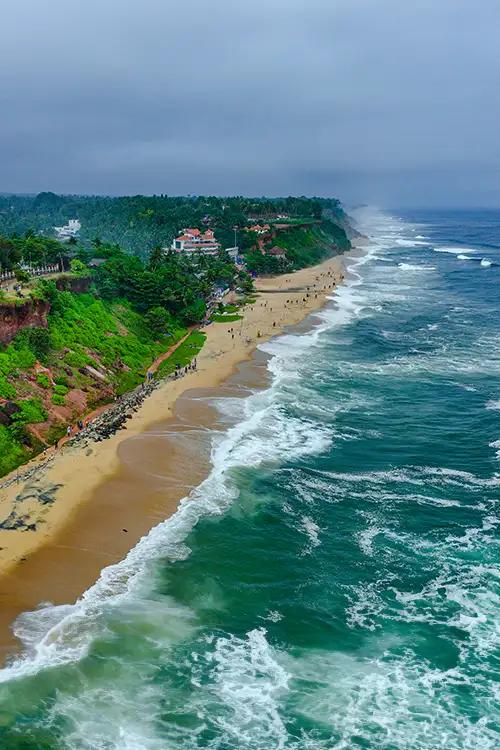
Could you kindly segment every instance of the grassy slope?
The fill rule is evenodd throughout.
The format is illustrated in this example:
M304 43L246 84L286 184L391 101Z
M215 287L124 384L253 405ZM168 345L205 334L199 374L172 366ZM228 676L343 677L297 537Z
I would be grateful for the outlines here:
M153 336L142 316L133 311L127 301L105 302L89 294L76 295L69 292L61 292L57 297L49 317L50 349L43 361L46 371L38 373L37 356L21 336L0 352L0 408L2 399L13 401L21 410L12 417L10 424L0 424L0 476L28 459L43 446L41 440L51 443L63 433L67 422L73 422L83 413L134 387L143 380L150 363L186 333L184 327L171 331L169 335Z
M197 356L205 341L207 335L202 332L195 330L185 340L159 367L155 377L165 377L171 374L175 371L177 365L184 367L190 363L193 358Z
M330 222L323 222L321 226L317 225L310 228L291 228L283 231L278 234L274 243L285 250L288 259L292 264L294 268L298 268L313 265L338 252L342 252L349 248L349 242L343 230Z

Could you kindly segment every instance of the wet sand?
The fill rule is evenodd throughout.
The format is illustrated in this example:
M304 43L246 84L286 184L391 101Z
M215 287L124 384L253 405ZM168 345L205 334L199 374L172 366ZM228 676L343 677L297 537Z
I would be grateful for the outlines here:
M0 512L3 519L14 509L34 522L35 531L0 530L0 656L2 660L16 650L17 642L11 630L12 623L19 614L47 601L57 604L74 601L97 579L102 568L119 560L154 526L174 513L180 500L207 475L210 467L210 438L212 429L227 429L227 423L209 402L216 396L245 396L250 388L261 387L266 381L265 356L254 350L260 342L299 322L322 305L343 272L341 258L333 258L318 266L276 278L258 280L258 301L245 308L243 320L230 323L216 323L206 327L207 341L198 358L198 370L176 381L165 381L143 404L124 429L105 441L85 448L66 446L34 478L0 489ZM30 491L34 484L51 493L52 502L43 505Z

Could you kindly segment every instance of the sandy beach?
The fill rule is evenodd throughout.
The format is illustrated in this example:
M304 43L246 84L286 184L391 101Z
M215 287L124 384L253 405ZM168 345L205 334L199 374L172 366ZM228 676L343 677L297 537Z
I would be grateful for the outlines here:
M73 601L96 580L102 568L121 559L149 529L175 512L180 499L202 480L209 468L209 456L200 451L199 444L187 439L160 443L158 439L171 429L180 435L188 422L202 430L214 418L195 395L209 392L228 379L240 363L248 361L259 343L279 333L287 326L296 324L321 307L343 274L342 257L336 257L316 266L278 277L260 279L256 282L257 300L244 308L242 320L228 323L214 323L206 327L207 340L198 357L198 367L177 380L163 381L127 422L126 427L106 440L83 447L67 444L57 451L39 456L19 471L21 477L33 465L41 468L28 478L5 484L0 489L0 516L3 521L13 513L25 521L23 529L0 529L0 653L3 658L15 649L16 642L11 631L12 622L20 612L34 608L44 601L60 603ZM176 419L176 404L181 396L184 419Z

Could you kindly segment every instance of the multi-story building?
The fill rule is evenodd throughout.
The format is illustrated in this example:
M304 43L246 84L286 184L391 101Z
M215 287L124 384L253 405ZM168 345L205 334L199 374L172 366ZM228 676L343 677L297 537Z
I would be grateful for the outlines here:
M214 255L220 251L221 245L215 238L213 230L209 229L202 232L198 229L186 228L182 232L178 237L173 240L171 248L177 252L190 253L188 254L199 253Z

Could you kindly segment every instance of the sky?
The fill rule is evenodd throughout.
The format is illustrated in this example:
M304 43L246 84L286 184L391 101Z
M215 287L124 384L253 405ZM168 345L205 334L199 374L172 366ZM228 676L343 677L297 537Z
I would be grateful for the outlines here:
M2 4L0 27L0 191L109 194L338 195L348 205L365 202L390 207L500 206L500 0L139 0L18 0Z

